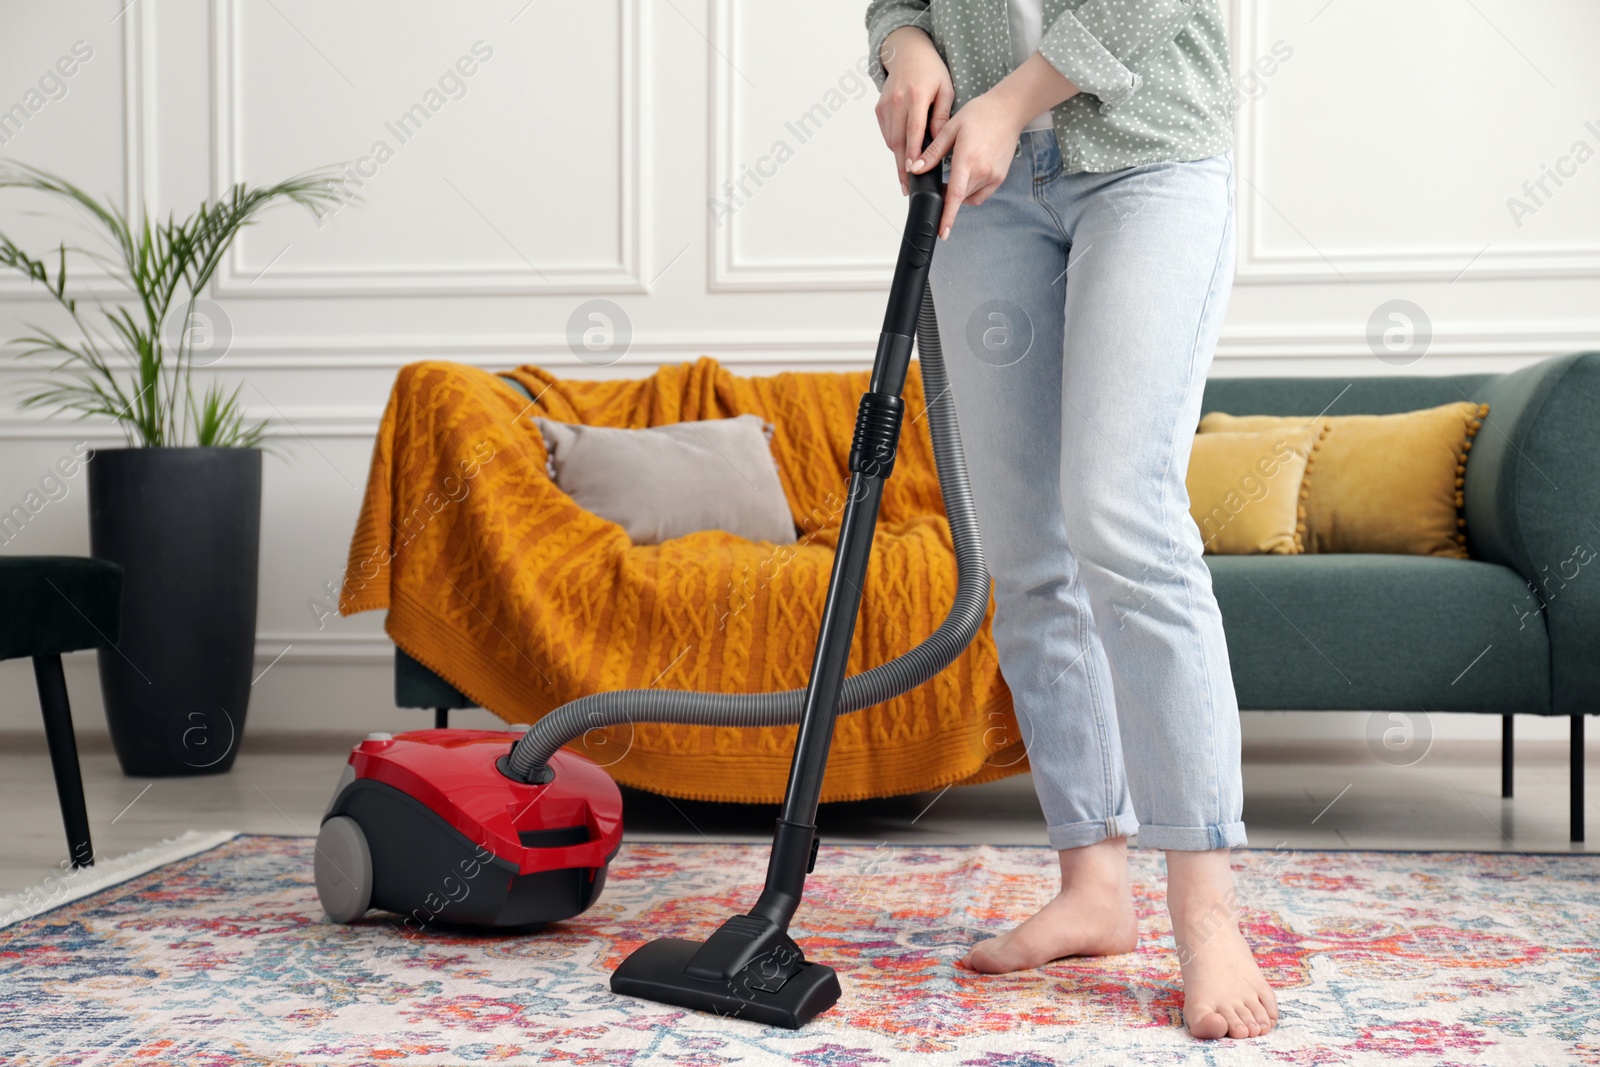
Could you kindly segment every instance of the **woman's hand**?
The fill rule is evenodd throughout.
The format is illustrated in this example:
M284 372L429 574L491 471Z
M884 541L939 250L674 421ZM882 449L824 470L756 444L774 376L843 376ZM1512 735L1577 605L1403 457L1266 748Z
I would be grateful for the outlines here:
M928 148L908 161L909 172L920 173L938 164L947 153L952 157L939 232L941 238L947 238L962 203L981 204L1003 183L1015 154L1018 138L1030 117L1021 116L1012 101L998 97L992 91L971 99L941 128Z
M924 31L912 26L903 26L886 36L881 52L881 60L887 75L875 112L887 146L894 152L897 175L904 195L908 192L906 162L921 153L925 127L936 136L949 120L954 94L950 73L932 41Z
M1078 94L1078 89L1037 51L990 90L970 100L952 118L935 131L935 138L923 153L909 155L908 170L920 174L949 154L953 156L940 227L940 238L947 238L962 203L981 204L1003 183L1013 159L1020 134L1033 117Z

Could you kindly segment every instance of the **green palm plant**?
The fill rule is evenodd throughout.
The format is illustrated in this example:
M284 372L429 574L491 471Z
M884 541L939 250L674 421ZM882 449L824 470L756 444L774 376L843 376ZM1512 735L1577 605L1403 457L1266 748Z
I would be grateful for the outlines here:
M118 421L130 445L149 447L204 446L258 448L267 423L247 423L237 387L230 391L212 381L198 398L193 387L192 327L196 298L210 280L239 232L274 202L294 202L316 214L345 199L335 178L312 173L261 188L235 185L228 195L204 202L189 217L152 224L146 212L135 225L117 208L101 201L64 179L25 164L0 165L0 189L28 190L54 197L91 221L110 243L110 254L60 243L51 263L32 256L0 231L0 266L16 270L44 288L70 316L79 336L71 338L31 325L34 334L13 339L21 358L54 360L47 374L29 381L34 390L21 399L22 406L85 417L106 416ZM127 302L97 305L103 322L97 327L88 320L68 291L68 252L99 262L131 293ZM165 333L170 314L184 315L174 351Z

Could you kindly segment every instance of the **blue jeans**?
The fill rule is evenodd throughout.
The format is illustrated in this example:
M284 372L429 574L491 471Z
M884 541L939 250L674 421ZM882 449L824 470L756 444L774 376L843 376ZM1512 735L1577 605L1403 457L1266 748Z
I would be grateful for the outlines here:
M1206 377L1231 286L1234 254L1233 175L1230 153L1194 162L1158 163L1115 172L1064 175L1055 134L1026 131L1004 184L984 205L963 207L949 237L937 247L929 279L995 588L994 635L1054 848L1067 849L1137 832L1143 848L1202 850L1244 844L1238 713L1221 619L1198 533L1189 513L1185 477Z

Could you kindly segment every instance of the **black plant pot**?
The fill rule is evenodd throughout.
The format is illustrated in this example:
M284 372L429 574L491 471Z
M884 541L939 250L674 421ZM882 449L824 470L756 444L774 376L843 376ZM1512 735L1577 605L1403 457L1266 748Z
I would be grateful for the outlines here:
M97 451L88 466L92 555L119 563L124 569L121 633L117 647L98 652L99 676L112 741L124 774L138 778L227 772L234 760L243 733L254 660L262 475L261 452L243 448L134 448Z

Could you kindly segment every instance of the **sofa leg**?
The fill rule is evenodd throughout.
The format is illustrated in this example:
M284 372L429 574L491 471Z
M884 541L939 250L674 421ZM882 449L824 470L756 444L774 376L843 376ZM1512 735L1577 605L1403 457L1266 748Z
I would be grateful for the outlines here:
M1514 716L1509 714L1502 717L1501 785L1502 798L1513 798L1514 744Z
M1585 841L1584 812L1584 714L1578 713L1570 716L1570 741L1569 748L1570 770L1569 781L1571 842L1581 842Z
M449 709L441 707L434 709L434 727L437 729L443 729L448 728Z

